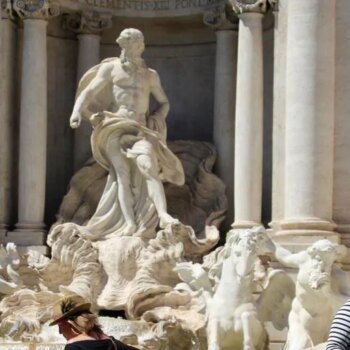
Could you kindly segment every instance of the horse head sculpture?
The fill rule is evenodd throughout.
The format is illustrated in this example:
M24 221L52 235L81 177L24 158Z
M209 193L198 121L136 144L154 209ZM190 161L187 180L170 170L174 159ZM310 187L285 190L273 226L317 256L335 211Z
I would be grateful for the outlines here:
M263 227L259 226L246 230L233 230L228 233L228 237L225 246L225 258L229 258L233 260L236 274L241 277L246 276L253 272L254 266L259 255L263 255L273 251L273 244L267 235Z

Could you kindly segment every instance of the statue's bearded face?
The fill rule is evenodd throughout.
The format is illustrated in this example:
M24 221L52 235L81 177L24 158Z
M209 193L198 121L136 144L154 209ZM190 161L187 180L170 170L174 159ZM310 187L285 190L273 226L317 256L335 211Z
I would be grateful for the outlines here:
M140 56L143 52L145 47L143 33L136 29L130 28L122 31L116 41L123 51L129 56Z
M310 254L311 260L311 270L309 276L309 284L312 289L318 289L326 285L330 285L331 275L331 269L334 262L336 258L335 250L313 250L312 254Z

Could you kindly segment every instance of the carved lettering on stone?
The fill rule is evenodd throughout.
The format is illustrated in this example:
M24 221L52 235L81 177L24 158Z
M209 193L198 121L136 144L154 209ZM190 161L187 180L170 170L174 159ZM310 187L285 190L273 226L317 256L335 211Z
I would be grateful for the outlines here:
M96 7L114 9L120 10L141 11L161 11L190 9L214 6L220 4L224 2L223 0L79 0L80 4L88 5Z
M260 13L265 13L266 11L267 0L229 0L230 4L231 4L234 11L238 14L242 14L247 12Z
M13 3L13 8L19 16L23 19L27 18L44 19L48 19L55 16L59 15L60 12L58 4L50 1L51 0L15 0Z
M112 25L112 15L109 13L104 13L96 11L85 11L78 13L70 14L64 17L64 25L66 29L73 31L79 34L97 34L106 29L110 28Z
M207 25L211 27L216 30L221 30L238 29L238 19L232 9L226 4L222 4L210 9L205 11L203 17L203 22Z

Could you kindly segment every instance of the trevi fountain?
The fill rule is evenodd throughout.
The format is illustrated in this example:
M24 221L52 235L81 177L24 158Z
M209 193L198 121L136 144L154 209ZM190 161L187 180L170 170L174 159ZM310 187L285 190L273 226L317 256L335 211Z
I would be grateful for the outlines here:
M65 296L78 295L91 303L106 333L142 350L289 350L324 349L335 312L350 296L349 247L350 239L350 99L347 93L350 83L350 1L343 0L2 0L0 30L0 116L0 350L60 350L66 342L56 327L49 327L53 306Z

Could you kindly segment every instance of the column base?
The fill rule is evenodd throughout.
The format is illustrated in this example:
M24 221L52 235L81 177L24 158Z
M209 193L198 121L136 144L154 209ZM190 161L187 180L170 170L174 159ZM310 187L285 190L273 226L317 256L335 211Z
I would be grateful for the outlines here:
M16 229L12 231L3 230L2 231L0 227L0 242L5 245L7 243L11 242L15 243L17 247L20 254L26 253L29 250L34 250L46 255L48 254L49 250L46 244L46 240L47 234L44 224L16 224Z
M8 233L8 229L7 225L0 225L0 244L1 244L5 245L6 243L5 239L3 238L6 237L7 231Z
M230 226L234 229L247 229L258 226L262 226L262 223L246 220L248 221L241 220L243 221L236 221Z
M333 231L338 226L334 222L317 218L294 218L296 219L290 218L292 219L285 219L278 222L272 222L271 224L279 227L279 230L310 230L329 231Z
M334 243L340 243L340 235L333 230L338 226L333 222L315 218L304 218L302 219L291 219L271 222L270 225L273 229L271 233L271 238L292 252L297 252L305 249L315 242L321 239L327 239Z
M33 222L35 223L29 222L20 222L15 225L15 231L25 231L30 232L28 231L46 232L45 227L46 229L46 225L44 223L38 222Z
M350 247L350 224L338 224L337 227L337 232L339 233L341 241L341 243L347 246L348 247Z
M0 224L0 234L6 233L8 230L8 225L1 223Z
M350 224L338 224L337 228L337 232L338 232L340 237L341 243L342 244L348 247L348 250L349 252L346 258L342 259L341 264L342 262L342 269L348 271L350 271Z

